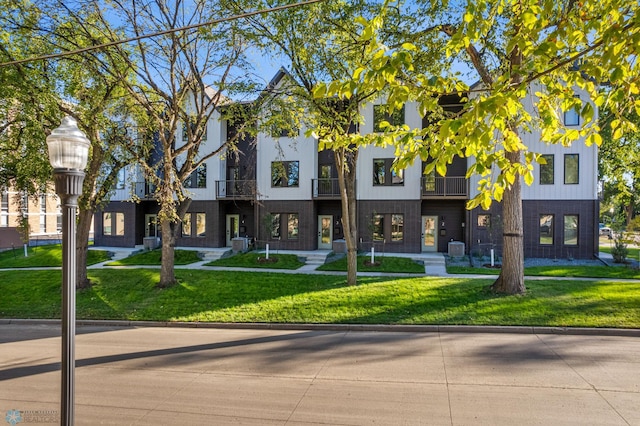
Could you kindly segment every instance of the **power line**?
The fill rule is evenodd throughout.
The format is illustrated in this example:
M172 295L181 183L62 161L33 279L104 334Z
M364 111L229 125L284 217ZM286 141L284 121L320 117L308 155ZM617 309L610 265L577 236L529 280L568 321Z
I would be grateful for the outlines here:
M255 11L218 19L201 23L157 32L101 44L80 49L35 57L7 62L0 63L0 68L15 65L44 60L55 59L68 56L128 43L180 31L186 31L225 22L254 16L307 5L326 1L324 0L307 0L301 2Z

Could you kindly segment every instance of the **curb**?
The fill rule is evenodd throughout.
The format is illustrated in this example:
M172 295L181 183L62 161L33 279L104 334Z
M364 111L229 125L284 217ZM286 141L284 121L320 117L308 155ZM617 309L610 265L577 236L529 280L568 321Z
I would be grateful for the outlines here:
M80 326L117 327L148 327L223 329L316 331L359 332L401 332L424 333L484 333L566 335L615 336L628 337L640 337L640 329L592 328L584 328L537 326L480 326L458 325L399 325L377 324L335 324L293 323L232 323L198 322L144 321L111 320L78 320L75 325ZM62 321L55 319L0 319L0 325L43 325L47 326L60 325Z

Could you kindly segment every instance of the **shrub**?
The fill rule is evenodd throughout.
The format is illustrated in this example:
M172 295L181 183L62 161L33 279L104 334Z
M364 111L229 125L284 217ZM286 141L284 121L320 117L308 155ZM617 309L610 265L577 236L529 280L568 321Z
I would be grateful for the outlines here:
M625 238L624 233L620 232L619 233L615 233L614 238L614 246L611 251L613 258L615 263L625 263L627 258L628 254L627 242Z

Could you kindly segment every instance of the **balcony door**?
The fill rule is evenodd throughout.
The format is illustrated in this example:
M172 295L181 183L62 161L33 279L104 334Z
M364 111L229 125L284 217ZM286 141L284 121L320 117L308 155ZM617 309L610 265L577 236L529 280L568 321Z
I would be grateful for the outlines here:
M422 216L422 245L421 252L437 252L438 243L437 226L438 216Z

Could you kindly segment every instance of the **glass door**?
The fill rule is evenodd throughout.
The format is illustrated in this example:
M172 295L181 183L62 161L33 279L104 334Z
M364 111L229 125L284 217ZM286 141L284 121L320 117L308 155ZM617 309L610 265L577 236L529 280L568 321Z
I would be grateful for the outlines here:
M422 252L436 252L438 247L437 234L437 224L438 216L422 216Z
M332 222L333 224L333 216L329 215L322 215L318 217L318 249L325 249L330 250L332 249L333 233Z
M239 214L232 214L230 215L226 215L226 246L231 248L233 239L239 236Z

